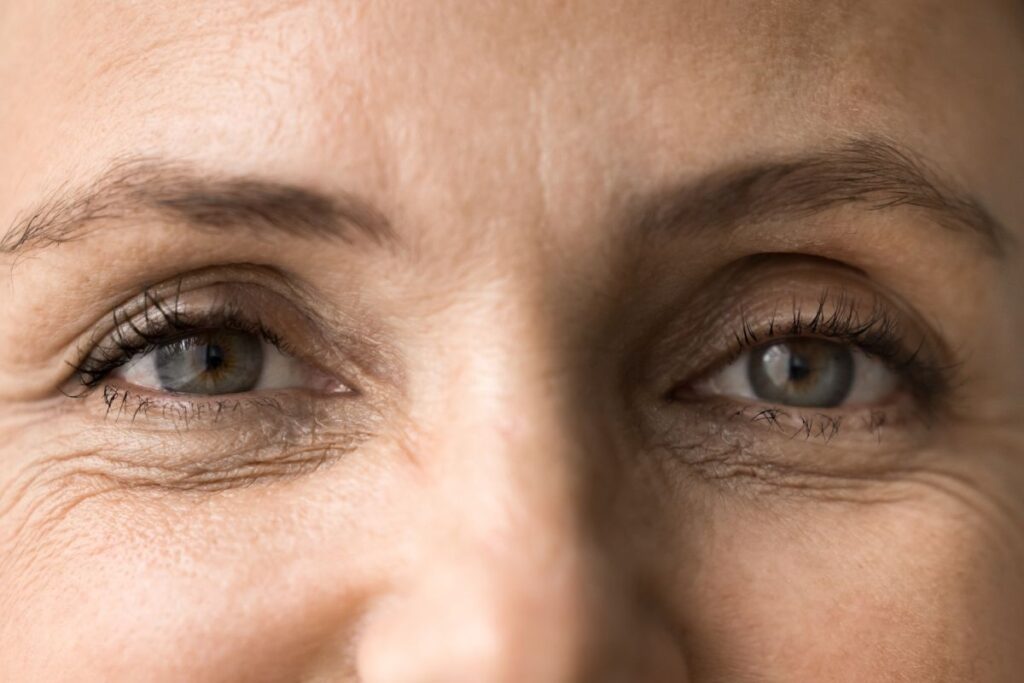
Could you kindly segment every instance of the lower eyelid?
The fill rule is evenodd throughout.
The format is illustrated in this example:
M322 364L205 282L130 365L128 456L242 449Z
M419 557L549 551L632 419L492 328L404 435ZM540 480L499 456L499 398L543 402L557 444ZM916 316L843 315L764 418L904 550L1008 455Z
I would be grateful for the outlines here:
M193 440L228 437L233 444L240 438L257 442L262 447L276 448L287 443L312 445L331 434L344 435L351 439L368 438L379 421L379 409L352 393L326 398L303 391L285 391L262 394L210 397L160 394L117 383L105 383L95 392L76 401L71 415L83 420L89 430L117 434L128 428L137 436L156 439L152 447L159 449L168 446L164 441L172 433L178 448Z
M922 462L935 438L929 426L911 406L905 404L879 409L865 409L842 413L741 404L725 399L669 405L650 423L645 441L648 449L668 456L670 461L694 468L696 474L711 481L731 481L746 488L750 485L803 489L816 481L825 486L869 486L873 490L900 473Z
M364 401L348 398L329 401L299 392L285 392L275 395L212 399L165 396L137 391L130 387L107 384L96 395L80 401L78 415L88 427L89 439L103 443L103 450L117 455L126 464L117 471L118 476L135 487L149 487L173 491L210 492L304 475L331 464L353 453L376 434L377 412ZM132 429L132 439L125 442L123 429Z

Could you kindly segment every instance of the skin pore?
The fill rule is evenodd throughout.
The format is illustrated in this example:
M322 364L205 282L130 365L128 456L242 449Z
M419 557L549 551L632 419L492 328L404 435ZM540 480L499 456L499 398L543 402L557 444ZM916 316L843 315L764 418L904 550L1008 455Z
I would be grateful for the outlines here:
M1024 666L1024 126L1024 7L1010 0L750 3L694 0L551 2L0 2L0 472L0 681L536 681L1015 681ZM745 395L745 362L785 338L817 339L820 358L854 347L862 377L885 378L844 404L797 406ZM196 333L260 346L274 370L229 392L166 391L167 369L153 360L168 338L183 343L172 367L187 367Z

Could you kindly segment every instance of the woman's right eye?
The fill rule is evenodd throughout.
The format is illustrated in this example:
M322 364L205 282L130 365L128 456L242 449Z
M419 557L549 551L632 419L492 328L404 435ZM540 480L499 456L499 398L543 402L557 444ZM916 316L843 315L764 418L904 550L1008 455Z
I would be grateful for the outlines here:
M272 343L256 334L232 329L213 329L197 332L158 344L152 349L137 355L122 367L111 373L110 377L140 388L168 393L212 396L238 394L256 391L294 389L308 389L325 393L344 393L349 389L324 373L284 353Z

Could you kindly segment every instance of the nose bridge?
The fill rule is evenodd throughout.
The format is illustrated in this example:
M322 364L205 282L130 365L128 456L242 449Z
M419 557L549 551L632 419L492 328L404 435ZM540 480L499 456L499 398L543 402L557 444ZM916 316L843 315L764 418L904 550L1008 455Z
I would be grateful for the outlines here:
M492 561L491 577L506 575L513 581L533 575L532 590L563 584L580 585L581 575L593 569L586 558L599 555L600 542L588 511L599 478L594 474L616 462L604 424L599 419L586 419L594 408L576 402L576 379L566 370L558 352L540 336L522 333L488 345L488 354L468 362L467 370L471 378L448 403L448 426L438 438L436 455L440 473L435 483L444 491L448 519L453 526L447 537L460 540L477 562ZM548 577L544 584L535 580L541 575Z
M493 297L502 301L482 306L484 323L476 322L465 336L474 340L472 349L461 349L450 359L451 379L439 396L440 413L431 416L431 424L438 425L430 436L428 451L436 485L450 489L446 498L463 510L471 507L479 512L473 516L485 527L485 537L529 531L543 545L550 535L578 534L585 517L581 508L592 485L591 474L613 462L609 439L600 434L608 426L593 418L594 406L580 403L579 380L568 357L573 353L557 341L557 335L540 319L542 308L507 292L495 291Z
M504 356L492 352L485 361L497 367L472 367L475 376L488 378L472 387L462 386L473 398L460 397L450 404L451 424L459 424L439 438L437 456L442 465L435 483L442 491L443 513L435 529L442 530L443 553L430 552L431 560L439 566L448 565L448 576L462 576L464 593L477 613L516 630L529 616L547 612L564 625L580 623L592 608L587 593L598 578L599 543L586 512L592 484L591 470L608 457L597 450L608 445L588 433L570 404L572 378L558 369L552 353L525 349L528 342L520 342L519 349ZM521 634L523 638L543 630L535 624Z
M427 485L438 487L428 498L434 502L419 528L413 568L371 627L361 663L366 681L534 681L538 683L582 680L601 630L595 627L605 573L593 536L587 529L581 506L583 484L573 436L558 414L555 397L508 387L500 397L481 398L451 423L451 429L437 441L435 456L442 463ZM523 402L527 405L513 411L509 405Z
M636 680L683 680L676 665L661 667L674 679L639 675L635 662L665 661L665 638L657 639L633 603L630 577L606 543L590 512L594 494L593 469L613 460L612 439L603 434L600 421L573 402L576 394L570 374L556 370L554 355L521 347L515 353L495 353L504 345L481 343L488 355L464 359L451 384L459 387L444 404L443 428L432 438L423 469L429 509L419 518L410 569L396 584L395 592L369 620L360 660L363 681L530 681L535 683Z

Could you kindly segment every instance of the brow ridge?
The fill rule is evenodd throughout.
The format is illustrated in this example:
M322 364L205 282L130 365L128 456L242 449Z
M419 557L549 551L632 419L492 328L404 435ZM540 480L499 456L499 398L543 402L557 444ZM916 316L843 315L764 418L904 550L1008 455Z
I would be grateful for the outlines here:
M990 214L980 201L947 179L921 157L891 140L880 137L859 137L812 153L723 169L692 183L685 182L637 201L631 208L632 228L646 234L685 231L725 231L741 226L782 219L801 219L845 205L859 205L871 211L908 207L923 210L943 228L977 237L985 250L994 255L1002 255L1013 240L1010 231Z
M115 162L96 180L80 189L58 188L48 199L17 219L0 241L0 253L16 254L73 241L86 235L90 226L105 220L128 220L154 212L167 220L182 221L201 230L218 231L244 229L260 235L271 233L314 239L339 239L348 243L362 237L378 244L394 241L394 232L386 217L367 201L346 193L325 193L292 184L258 178L225 176L202 172L189 163L149 158L132 157Z
M1010 231L993 217L978 200L948 180L919 155L889 139L877 136L851 138L834 146L785 158L737 165L641 198L632 205L625 224L642 234L688 231L723 231L772 220L804 218L843 205L860 205L874 211L908 206L927 212L938 224L950 230L974 235L989 253L1000 256L1013 241ZM187 163L136 157L117 161L98 180L77 192L62 188L18 221L0 241L0 253L17 254L78 239L90 225L103 220L129 218L150 210L203 230L246 229L259 234L274 233L306 238L353 240L361 236L379 244L396 242L394 231L386 217L368 202L348 193L325 194L295 185L256 178L206 175Z

